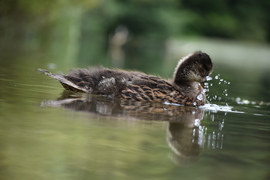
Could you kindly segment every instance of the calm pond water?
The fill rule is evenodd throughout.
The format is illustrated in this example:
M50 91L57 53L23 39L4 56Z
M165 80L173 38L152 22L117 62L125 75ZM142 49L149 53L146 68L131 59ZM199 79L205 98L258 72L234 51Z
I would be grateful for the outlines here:
M54 68L53 72L66 71L70 68L79 66L79 64L64 62L65 54L54 56L45 47L33 48L27 43L17 47L9 46L1 49L0 74L0 179L16 180L21 179L118 179L173 179L214 180L241 179L246 180L261 179L266 180L270 178L270 140L269 136L270 128L270 92L269 65L262 69L251 69L245 63L240 67L220 62L217 58L213 59L215 68L212 78L208 83L209 89L208 104L203 107L195 108L166 104L125 102L105 97L93 96L73 97L67 98L67 94L58 82L37 72L36 68ZM162 64L156 64L154 69L161 69L153 73L162 75L164 71ZM173 68L165 70L172 73Z

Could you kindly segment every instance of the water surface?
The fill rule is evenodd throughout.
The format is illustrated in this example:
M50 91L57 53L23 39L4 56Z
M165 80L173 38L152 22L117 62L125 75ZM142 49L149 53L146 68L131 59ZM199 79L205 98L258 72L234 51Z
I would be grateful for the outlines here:
M206 106L194 108L175 105L150 103L124 102L110 98L97 96L75 97L67 97L59 83L50 78L38 73L36 69L41 68L56 67L54 71L63 71L79 65L75 63L60 62L61 58L52 56L46 52L22 48L23 49L6 49L1 51L0 81L1 85L0 96L0 179L126 179L225 179L238 179L249 180L270 178L270 166L269 159L270 105L269 77L266 70L254 72L241 67L219 63L217 59L213 59L216 66L209 85L208 98L209 102ZM161 68L159 72L154 73L162 75L162 67L159 63L155 69Z

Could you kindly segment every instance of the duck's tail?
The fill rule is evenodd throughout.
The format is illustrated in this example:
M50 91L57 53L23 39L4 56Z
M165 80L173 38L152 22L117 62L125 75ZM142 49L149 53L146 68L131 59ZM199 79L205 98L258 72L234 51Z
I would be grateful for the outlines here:
M64 75L60 74L54 74L49 71L45 69L42 69L38 68L38 71L57 80L61 83L64 88L68 90L78 92L82 92L86 93L89 91L85 89L84 88L80 87L67 79L66 79Z
M53 78L58 79L55 77L57 76L53 74L49 71L45 69L38 68L37 70L42 73Z

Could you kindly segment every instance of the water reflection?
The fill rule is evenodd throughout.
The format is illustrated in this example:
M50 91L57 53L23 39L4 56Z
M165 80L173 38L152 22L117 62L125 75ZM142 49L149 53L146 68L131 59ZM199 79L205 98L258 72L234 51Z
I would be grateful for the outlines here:
M80 94L67 91L63 91L62 96L56 100L45 101L40 105L44 106L57 107L61 107L77 111L82 111L96 114L101 115L114 117L121 118L119 117L128 118L133 118L146 120L165 121L184 123L188 127L192 127L196 124L199 124L200 120L202 120L204 115L204 110L200 108L171 105L159 103L151 102L131 101L123 100L111 97L95 95L87 94Z
M176 164L178 165L185 166L197 161L198 158L203 148L204 140L204 129L201 125L197 126L191 127L186 126L184 123L173 122L169 122L167 133L167 143L174 153L170 154L170 159Z
M43 101L40 106L47 107L60 107L76 111L80 111L89 113L100 116L104 116L127 119L135 119L149 121L168 121L168 126L166 136L168 146L169 146L173 153L170 155L170 159L177 165L185 166L197 161L206 143L206 148L217 149L222 149L223 134L213 132L208 134L206 126L201 125L205 115L205 111L203 108L182 106L170 105L158 103L148 102L130 101L95 95L77 94L68 91L64 91L61 97L56 100Z

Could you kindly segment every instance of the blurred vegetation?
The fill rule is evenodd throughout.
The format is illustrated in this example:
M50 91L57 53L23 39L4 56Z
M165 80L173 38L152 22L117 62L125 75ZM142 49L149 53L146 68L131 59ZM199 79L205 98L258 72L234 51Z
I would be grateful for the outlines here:
M1 31L5 33L25 33L23 30L27 29L33 33L37 30L52 28L61 18L62 22L65 15L67 22L75 14L80 12L81 20L87 24L82 24L82 28L86 28L90 26L92 31L109 34L117 25L124 25L135 35L156 38L176 37L189 35L213 37L232 39L241 39L264 42L270 42L270 2L267 0L254 1L250 0L239 0L235 1L229 0L165 0L167 1L158 0L69 0L39 1L33 0L0 0L0 19ZM84 20L85 15L89 21ZM34 22L35 26L29 26Z
M124 62L124 67L144 70L149 69L153 63L162 64L165 54L166 41L171 38L196 37L204 37L250 41L264 43L270 43L270 1L266 0L255 1L249 0L239 0L235 1L229 0L145 0L53 0L44 1L32 0L0 0L0 39L1 37L0 50L7 47L16 48L15 46L40 49L53 55L47 59L65 60L67 62L74 62L75 59L81 65L85 65L90 62L93 64L102 64L106 66L116 65L110 61L110 40L120 26L127 29L128 35L126 42L119 46L117 53L121 55L121 49L123 48L129 61ZM28 43L27 46L20 45L22 43ZM151 68L152 73L157 69ZM143 60L138 61L139 58Z

